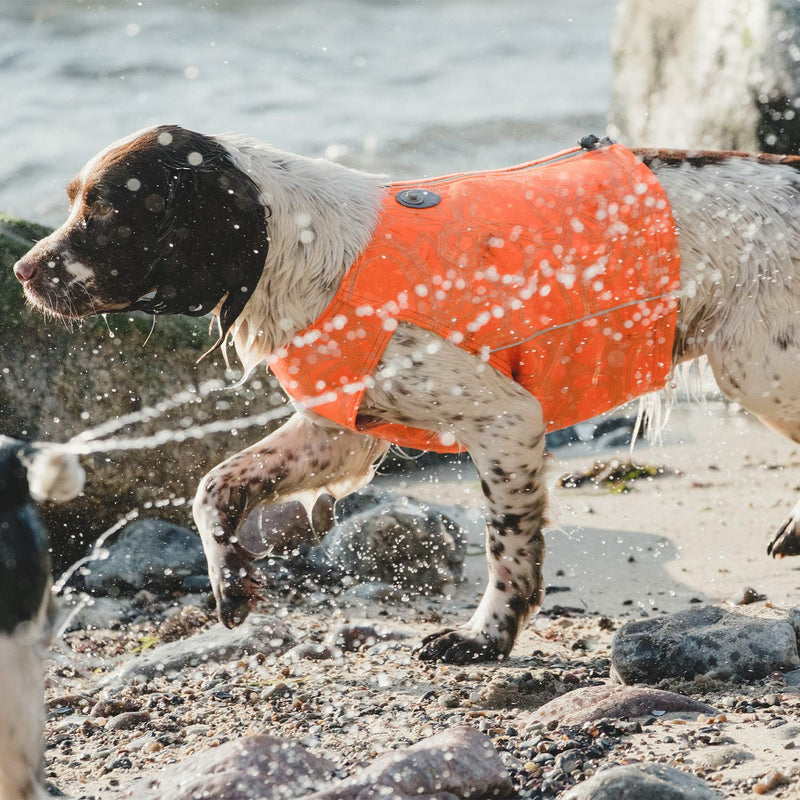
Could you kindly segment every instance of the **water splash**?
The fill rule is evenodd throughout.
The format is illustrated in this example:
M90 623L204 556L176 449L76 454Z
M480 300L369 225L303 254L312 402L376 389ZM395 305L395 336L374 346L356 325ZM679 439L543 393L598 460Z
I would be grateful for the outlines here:
M225 389L227 385L221 380L211 380L202 383L197 387L184 390L161 402L115 418L83 431L72 438L68 443L92 441L109 435L127 426L151 421L180 406L191 403L200 402L211 394Z
M57 581L53 584L52 591L53 595L57 596L61 594L73 576L84 566L92 562L105 560L108 556L108 550L105 549L105 545L109 538L118 532L128 523L138 518L139 514L139 508L130 511L105 531L95 542L89 554L77 561L64 571Z

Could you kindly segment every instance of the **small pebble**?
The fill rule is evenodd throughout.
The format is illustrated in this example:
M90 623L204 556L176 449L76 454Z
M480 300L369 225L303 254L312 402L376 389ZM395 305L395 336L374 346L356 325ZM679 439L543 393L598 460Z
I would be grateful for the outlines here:
M128 730L150 721L151 717L148 712L127 712L118 715L109 720L106 726L106 730Z
M460 704L460 700L457 695L453 694L444 694L439 699L439 705L444 708L457 708Z
M765 775L763 779L754 785L753 790L756 794L765 794L771 791L787 781L785 777L779 770L775 770Z

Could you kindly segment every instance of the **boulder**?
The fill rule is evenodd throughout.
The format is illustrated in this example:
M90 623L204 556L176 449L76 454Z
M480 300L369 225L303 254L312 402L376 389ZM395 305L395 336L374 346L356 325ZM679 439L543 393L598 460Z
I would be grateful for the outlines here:
M115 800L194 800L201 797L217 800L250 800L254 798L320 800L365 800L369 798L390 798L397 800L420 798L456 800L460 798L507 797L511 792L511 784L502 760L488 736L470 728L459 727L426 739L407 749L386 753L348 779L330 782L337 765L327 759L315 756L299 744L263 734L242 738L194 755L179 763L133 783L117 796ZM327 784L329 788L310 794L314 790Z
M601 771L588 780L584 781L563 795L563 800L645 800L721 800L722 796L715 791L699 778L663 764L635 764L615 767Z
M666 678L690 679L699 675L725 680L755 680L776 671L790 671L800 666L797 644L798 611L783 612L755 604L731 610L713 606L701 606L666 616L628 622L617 631L612 641L612 674L624 684L655 683Z
M509 796L512 792L511 782L501 757L488 737L474 729L465 726L453 728L424 740L405 750L387 753L377 758L373 763L350 778L326 790L303 797L302 800L364 800L382 798L397 800L410 800L421 797L454 800L461 798L500 798Z
M94 595L109 596L134 595L143 588L159 596L181 588L188 577L207 577L207 567L201 541L198 535L187 529L158 519L142 519L128 524L105 550L107 557L89 561L83 572L83 579L86 590Z
M12 271L12 265L36 240L49 233L46 228L0 215L0 327L4 341L15 343L2 349L0 357L0 433L27 440L63 442L89 428L159 404L175 402L150 422L128 426L119 433L136 437L162 429L184 432L192 425L264 412L284 402L276 383L263 372L243 386L234 387L220 353L195 363L213 341L208 332L208 319L163 316L156 319L136 313L89 319L79 324L62 324L26 307L21 288ZM157 507L159 516L183 526L191 523L190 504L200 477L223 458L263 437L273 425L216 433L167 443L157 448L104 453L102 449L81 459L88 475L83 495L63 505L46 504L42 513L50 529L56 568L83 554L87 543L135 508Z
M800 151L800 120L796 99L800 94L800 62L797 57L800 40L800 6L788 0L675 0L669 3L656 3L645 0L624 0L618 4L612 46L615 63L609 133L629 145L667 147L754 150L792 154Z
M217 800L249 800L268 797L272 800L291 800L325 782L333 773L335 765L326 759L313 755L299 744L262 734L228 742L214 749L197 753L179 763L134 783L119 795L116 799L134 798L138 800L194 800L201 797Z
M332 568L350 575L357 581L370 583L383 582L402 589L429 594L441 593L447 586L460 581L466 549L466 535L452 517L459 512L390 493L384 496L367 492L343 501L345 514L360 507L364 509L351 514L335 525L323 539L320 546L310 549L309 562L318 569Z

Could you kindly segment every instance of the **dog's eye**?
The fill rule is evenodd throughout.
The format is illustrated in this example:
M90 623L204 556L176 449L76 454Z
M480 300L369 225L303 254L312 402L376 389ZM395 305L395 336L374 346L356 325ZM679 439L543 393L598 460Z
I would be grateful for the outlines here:
M104 200L97 200L92 205L92 211L93 215L103 218L109 216L114 210L112 204Z

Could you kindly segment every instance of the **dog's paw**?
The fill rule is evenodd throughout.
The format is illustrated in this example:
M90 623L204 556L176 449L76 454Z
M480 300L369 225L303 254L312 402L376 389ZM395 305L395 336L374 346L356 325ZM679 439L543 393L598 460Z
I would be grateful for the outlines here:
M212 587L217 604L217 609L220 620L228 628L233 628L242 624L249 615L252 605L259 596L262 583L254 572L251 564L240 558L229 558L221 568L218 581L212 576Z
M500 646L497 640L484 635L477 635L465 629L448 629L428 636L424 639L417 654L419 659L425 661L437 661L453 664L465 664L497 660L507 654Z
M800 555L800 521L793 512L787 521L777 530L769 544L767 549L767 553L777 558L788 556Z

